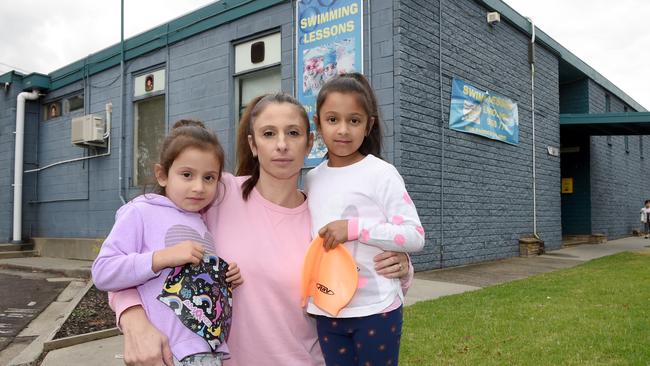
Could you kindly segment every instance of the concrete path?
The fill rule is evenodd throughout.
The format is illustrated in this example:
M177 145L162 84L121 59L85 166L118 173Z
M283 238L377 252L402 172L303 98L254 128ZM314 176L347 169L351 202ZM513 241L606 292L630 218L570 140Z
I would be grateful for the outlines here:
M123 336L117 336L100 340L85 343L52 351L48 353L41 364L43 366L60 366L83 365L110 366L119 366L124 365L122 353Z
M626 238L609 242L605 244L589 244L557 250L538 257L522 258L517 257L491 262L439 270L417 273L412 286L407 295L406 304L410 305L416 302L480 289L484 287L528 277L536 274L550 272L575 266L586 261L624 251L641 251L650 249L650 241L642 238ZM112 337L101 340L90 342L75 346L51 351L45 358L41 366L77 365L122 365L122 337Z

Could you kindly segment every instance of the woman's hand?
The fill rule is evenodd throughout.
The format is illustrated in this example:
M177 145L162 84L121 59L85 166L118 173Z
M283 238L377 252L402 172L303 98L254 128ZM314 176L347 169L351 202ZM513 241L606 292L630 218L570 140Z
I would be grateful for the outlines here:
M379 254L374 257L375 267L377 273L387 278L402 278L409 275L409 258L405 253L388 251Z
M155 251L152 258L152 271L157 272L165 268L171 268L184 265L188 263L195 265L199 264L202 261L204 253L204 247L200 244L196 242L187 240L161 250Z
M244 282L243 278L241 275L240 270L236 263L233 262L229 264L228 270L226 273L226 282L230 283L232 287L233 290L239 286Z
M327 251L334 248L338 245L347 241L348 239L348 220L337 220L329 223L319 230L319 236L324 237L324 246Z
M174 366L173 357L169 346L167 337L164 335L150 323L142 306L134 306L124 311L120 318L120 323L124 336L124 361L126 365L135 366L159 366L162 364L166 366Z

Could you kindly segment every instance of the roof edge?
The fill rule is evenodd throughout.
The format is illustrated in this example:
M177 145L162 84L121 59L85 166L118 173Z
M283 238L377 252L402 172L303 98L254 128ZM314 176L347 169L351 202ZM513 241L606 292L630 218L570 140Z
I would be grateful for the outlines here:
M543 44L558 55L568 63L580 71L607 90L612 93L638 111L647 111L643 106L607 79L594 69L537 27L535 27L537 41ZM531 27L530 23L527 19L501 0L474 0L493 10L498 12L517 28L531 36Z
M645 123L650 122L650 112L617 112L615 113L570 114L560 114L560 125L602 124L621 123Z
M221 0L210 4L124 40L125 61L127 61L208 30L230 22L245 16L287 1L289 0L227 0ZM121 43L117 43L56 70L48 74L51 80L51 89L57 89L83 79L89 76L119 65L121 61Z

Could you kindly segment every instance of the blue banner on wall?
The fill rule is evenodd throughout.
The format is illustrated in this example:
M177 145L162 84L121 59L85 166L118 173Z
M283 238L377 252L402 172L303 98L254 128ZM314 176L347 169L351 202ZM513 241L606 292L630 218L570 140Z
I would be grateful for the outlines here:
M461 80L453 79L449 123L449 127L454 130L475 134L514 145L518 145L519 140L518 105L510 99L490 92L481 90Z
M339 74L350 72L362 72L363 59L362 24L363 17L362 0L298 0L296 8L297 14L296 32L297 36L296 84L297 98L303 105L309 114L312 131L316 131L313 121L316 105L316 98L323 84L332 77ZM314 166L321 162L327 150L321 139L317 138L314 143L314 147L305 161L305 166Z

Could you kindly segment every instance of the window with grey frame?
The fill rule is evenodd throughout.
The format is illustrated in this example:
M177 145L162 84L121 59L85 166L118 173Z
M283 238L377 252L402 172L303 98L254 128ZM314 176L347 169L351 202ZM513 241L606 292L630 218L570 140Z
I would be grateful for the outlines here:
M146 184L154 183L153 168L158 159L161 145L166 133L165 108L165 94L139 100L134 103L134 157L133 186L142 186Z

